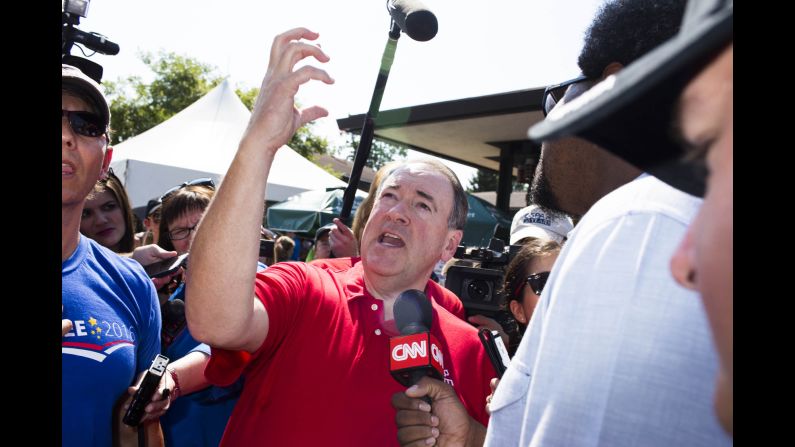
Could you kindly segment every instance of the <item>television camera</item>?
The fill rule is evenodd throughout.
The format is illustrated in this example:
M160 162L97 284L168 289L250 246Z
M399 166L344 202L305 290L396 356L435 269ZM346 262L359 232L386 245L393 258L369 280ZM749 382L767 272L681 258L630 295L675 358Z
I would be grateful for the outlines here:
M77 44L84 56L89 57L83 50L84 47L97 53L108 55L116 55L119 51L119 45L109 40L103 35L93 32L85 32L75 27L79 24L80 17L86 18L90 0L62 0L62 63L74 66L100 84L104 68L100 65L87 59L70 54L72 47Z
M502 308L506 297L501 291L505 269L521 248L521 245L510 245L506 247L504 241L492 237L488 247L466 247L462 245L457 248L455 258L459 259L460 264L450 266L447 271L445 281L445 287L457 295L461 300L465 309L467 317L478 314L495 319L512 338L518 329L516 323L509 311ZM470 265L460 265L465 263Z

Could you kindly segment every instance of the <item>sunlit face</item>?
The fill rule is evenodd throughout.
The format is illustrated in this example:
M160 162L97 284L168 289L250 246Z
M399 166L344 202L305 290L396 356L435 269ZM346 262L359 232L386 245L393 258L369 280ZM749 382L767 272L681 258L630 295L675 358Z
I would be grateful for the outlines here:
M529 321L540 298L533 290L525 281L522 286L522 302L520 303L514 300L510 302L510 309L515 319L520 323L526 325ZM559 253L553 253L547 255L534 257L528 264L524 274L525 279L532 274L551 271L553 265Z
M144 225L148 230L152 232L154 241L159 241L159 234L161 213L160 209L158 209L145 218Z
M362 236L361 250L365 271L383 277L399 277L408 284L425 283L438 260L447 261L452 256L462 236L462 231L448 228L448 221L453 205L453 189L447 177L425 165L415 163L401 167L383 181Z
M106 150L106 136L90 137L77 134L72 129L66 117L62 117L62 205L82 206L84 200L93 188L96 182L106 171L111 159L111 149ZM62 92L62 109L70 111L93 111L86 102L81 99Z
M197 226L204 212L203 210L192 210L181 215L176 219L168 224L168 231L172 234L179 230L185 230L194 229L189 231L189 235L183 239L175 240L171 240L175 250L180 254L189 252L193 239L195 236Z
M126 231L126 226L123 212L112 191L107 189L100 192L96 192L89 195L84 204L80 226L80 232L104 246L114 251L118 251L118 245Z
M680 119L684 140L698 153L705 154L710 174L707 181L707 189L704 201L695 220L691 223L686 236L671 261L672 272L679 283L700 292L709 319L721 362L716 395L716 408L721 422L730 433L733 428L733 219L733 44L696 77L690 83L682 95Z

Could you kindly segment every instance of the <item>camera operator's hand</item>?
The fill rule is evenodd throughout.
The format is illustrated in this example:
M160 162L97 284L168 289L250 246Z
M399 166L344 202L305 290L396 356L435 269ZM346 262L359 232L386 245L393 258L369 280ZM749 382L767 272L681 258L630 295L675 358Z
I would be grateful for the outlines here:
M298 91L300 85L314 79L329 84L335 83L326 71L307 65L294 70L295 64L310 56L321 62L328 62L329 58L318 46L302 42L301 39L314 40L320 35L305 28L295 28L275 37L271 49L268 67L247 128L241 142L241 146L250 144L274 153L283 145L288 142L297 129L309 122L328 115L328 111L321 107L315 106L300 110L295 107L294 98Z
M509 346L509 338L508 334L504 331L501 325L495 320L491 318L487 317L483 315L473 315L468 318L469 322L477 326L478 329L485 328L498 332L505 346Z
M485 440L486 428L469 416L466 410L451 386L438 380L424 377L417 384L410 387L404 392L393 394L392 405L396 410L397 437L401 446L481 446ZM431 406L419 398L428 395L432 400Z
M354 257L359 255L358 243L351 229L347 226L338 218L334 218L333 223L337 226L330 230L329 240L331 245L331 249L334 256L338 258L343 257Z

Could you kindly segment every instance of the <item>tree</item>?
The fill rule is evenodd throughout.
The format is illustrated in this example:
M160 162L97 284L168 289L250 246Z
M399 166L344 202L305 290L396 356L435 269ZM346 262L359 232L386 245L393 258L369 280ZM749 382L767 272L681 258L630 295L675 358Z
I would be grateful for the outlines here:
M407 150L405 146L395 144L373 138L372 144L368 158L365 165L370 167L376 171L388 162L401 159L405 159L407 155ZM355 161L355 155L359 142L359 137L350 133L351 138L350 142L352 150L348 156L348 160Z
M303 156L313 161L315 156L329 153L329 144L327 139L313 134L311 130L312 124L311 122L298 129L287 145ZM240 89L236 89L236 93L249 110L253 110L254 103L259 93L259 88L255 87L247 90Z
M110 101L111 116L111 126L114 142L118 143L143 132L166 120L197 100L221 82L222 78L213 74L215 68L191 58L173 53L161 51L157 56L147 53L140 53L140 59L155 73L155 79L149 84L144 83L140 77L134 76L104 83L106 95Z
M478 170L475 176L472 177L466 191L471 192L496 191L498 184L498 174L495 172L482 170Z

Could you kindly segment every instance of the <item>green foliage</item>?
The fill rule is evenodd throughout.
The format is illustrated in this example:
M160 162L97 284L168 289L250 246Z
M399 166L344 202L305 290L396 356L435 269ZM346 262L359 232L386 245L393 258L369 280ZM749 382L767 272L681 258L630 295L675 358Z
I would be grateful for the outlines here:
M327 139L314 135L311 130L312 122L298 129L287 145L306 158L312 160L315 155L327 154L330 150ZM260 90L257 86L246 90L237 88L236 93L249 110L253 110L254 104L258 95ZM332 170L324 168L335 176L339 177L338 173Z
M385 164L391 161L400 160L404 160L407 155L407 147L391 143L374 138L372 144L368 158L365 164L373 169L377 171ZM348 160L355 161L355 155L359 142L359 137L353 134L349 134L351 138L350 143L352 150L348 156Z
M138 75L104 83L106 95L110 101L111 115L111 125L114 143L118 143L143 132L169 118L197 100L222 81L222 78L213 74L215 68L189 57L161 51L156 57L149 53L138 54L141 59L155 75L154 80L147 85Z
M497 191L498 182L498 173L489 171L479 170L470 180L467 191L470 192Z

